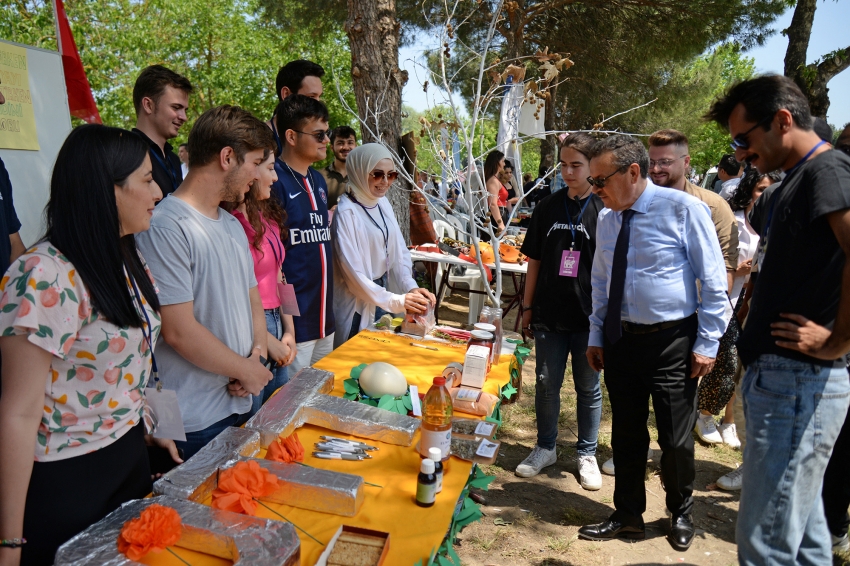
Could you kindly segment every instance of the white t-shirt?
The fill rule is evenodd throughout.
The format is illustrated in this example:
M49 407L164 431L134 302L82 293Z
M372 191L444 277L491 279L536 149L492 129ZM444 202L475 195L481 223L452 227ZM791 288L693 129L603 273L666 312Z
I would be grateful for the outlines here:
M739 237L738 249L739 253L739 265L749 260L754 259L757 251L759 240L759 236L746 220L746 213L743 209L734 213L738 225ZM735 277L730 297L733 302L737 301L739 295L743 286L749 279L749 275L739 277Z
M736 190L741 179L742 178L736 177L726 181L722 183L721 188L719 195L725 200L731 197Z

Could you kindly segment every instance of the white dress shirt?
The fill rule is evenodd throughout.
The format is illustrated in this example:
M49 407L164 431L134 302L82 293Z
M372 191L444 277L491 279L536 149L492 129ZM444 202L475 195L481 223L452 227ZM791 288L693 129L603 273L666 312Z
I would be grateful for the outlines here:
M718 194L725 200L729 199L736 190L740 182L741 178L740 177L736 177L728 180L722 183L721 188Z

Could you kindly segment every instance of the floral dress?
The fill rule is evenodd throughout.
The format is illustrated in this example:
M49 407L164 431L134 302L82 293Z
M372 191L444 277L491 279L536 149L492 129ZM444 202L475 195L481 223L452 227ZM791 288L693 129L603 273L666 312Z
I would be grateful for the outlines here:
M68 259L48 242L40 242L12 264L0 282L0 336L29 335L27 340L54 355L45 382L44 404L35 447L35 460L40 462L60 460L92 452L110 445L142 421L144 409L144 391L151 369L151 353L141 328L119 327L99 316L92 306L88 291ZM156 342L160 329L160 317L141 297L152 327L152 344ZM128 278L128 294L134 295Z

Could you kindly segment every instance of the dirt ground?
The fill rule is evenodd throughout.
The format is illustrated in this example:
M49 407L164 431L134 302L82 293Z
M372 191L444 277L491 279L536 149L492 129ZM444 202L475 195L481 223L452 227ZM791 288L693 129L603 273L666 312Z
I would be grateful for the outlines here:
M614 477L603 474L603 487L598 491L584 491L579 484L575 450L576 434L576 400L569 363L561 395L557 463L533 478L519 478L514 473L515 468L530 452L536 442L536 425L534 405L535 381L534 377L535 351L524 364L522 394L517 403L503 407L503 425L499 433L501 448L495 465L483 467L485 472L496 477L485 496L482 520L466 527L459 537L455 547L465 566L541 566L651 564L687 564L724 566L738 564L734 534L740 493L713 489L712 483L741 464L741 452L724 446L708 446L696 440L696 469L694 519L698 534L688 552L675 552L666 539L669 523L659 472L660 449L656 441L654 414L650 413L650 434L655 455L647 465L647 510L644 516L647 529L647 540L633 543L617 540L602 543L579 540L576 532L581 525L605 520L613 511ZM466 292L452 294L440 305L440 324L464 327L468 312ZM611 411L603 376L603 409L597 455L599 466L611 456ZM516 314L513 310L503 324L506 329L512 329ZM510 280L506 278L507 292L512 292ZM833 564L850 564L837 558Z

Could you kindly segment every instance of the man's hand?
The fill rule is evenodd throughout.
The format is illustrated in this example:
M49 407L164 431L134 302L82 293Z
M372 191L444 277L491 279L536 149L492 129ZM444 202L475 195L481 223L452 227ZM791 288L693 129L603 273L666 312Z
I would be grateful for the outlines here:
M264 387L272 378L272 374L266 367L261 364L255 349L249 358L245 360L244 368L239 379L231 381L227 387L230 394L235 396L258 395L261 393Z
M404 306L406 311L416 313L418 314L425 313L429 304L434 304L436 300L433 294L426 290L417 288L412 290L405 295Z
M290 347L282 341L277 339L270 335L268 336L268 344L269 358L275 361L278 365L283 366L287 365L290 355Z
M604 364L603 347L588 346L586 353L587 359L589 364L595 371L599 372L604 369Z
M692 352L692 363L691 378L699 378L704 376L711 372L715 364L716 359Z
M816 358L826 360L834 360L839 358L845 353L837 347L828 343L832 331L800 315L794 314L780 313L780 316L789 320L771 323L771 334L778 338L783 338L787 340L776 340L776 344L781 347L797 351Z

